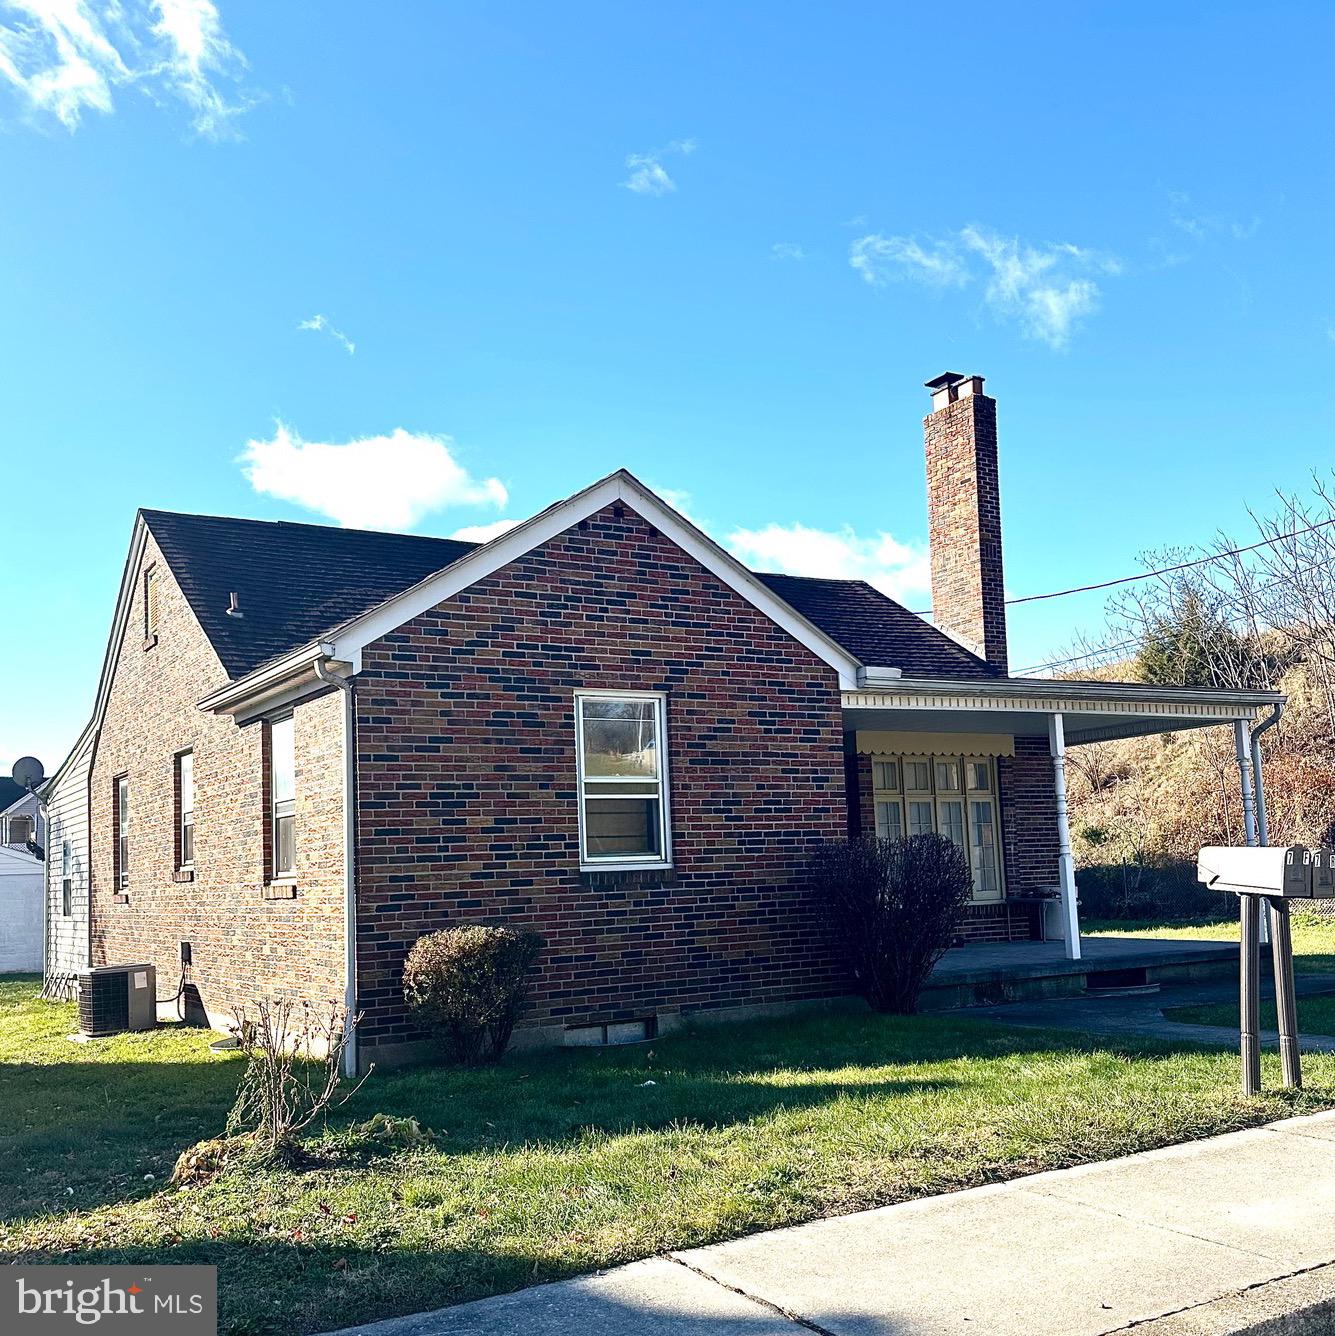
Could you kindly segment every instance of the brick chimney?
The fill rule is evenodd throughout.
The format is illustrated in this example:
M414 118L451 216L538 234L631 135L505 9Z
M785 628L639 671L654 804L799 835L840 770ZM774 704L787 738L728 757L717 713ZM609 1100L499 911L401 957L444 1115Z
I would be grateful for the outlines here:
M1008 669L1000 511L995 399L983 393L983 377L947 372L927 382L933 411L924 419L933 616L937 626L958 638L1004 674Z

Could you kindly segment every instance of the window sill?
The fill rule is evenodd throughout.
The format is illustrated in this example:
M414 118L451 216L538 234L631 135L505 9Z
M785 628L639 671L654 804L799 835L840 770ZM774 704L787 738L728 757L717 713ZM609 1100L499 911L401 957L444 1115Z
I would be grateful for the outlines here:
M143 644L144 651L147 651L155 647L158 642L158 637L156 633L145 637Z
M173 880L178 883L189 883L194 881L195 877L195 873L193 867L188 867L184 868L179 868L174 875Z
M647 888L678 885L678 876L675 868L669 864L635 864L593 865L583 864L580 869L579 877L582 885L593 888L604 887L639 886Z
M291 900L297 898L297 884L295 879L275 879L266 883L262 889L262 897L266 900Z
M128 893L120 892L114 892L112 896L112 902L115 904L129 904L129 897Z

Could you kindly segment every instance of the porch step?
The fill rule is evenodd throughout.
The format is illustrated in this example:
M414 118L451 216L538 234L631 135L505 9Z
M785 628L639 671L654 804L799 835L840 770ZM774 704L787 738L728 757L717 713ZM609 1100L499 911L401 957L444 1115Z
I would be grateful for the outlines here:
M1185 982L1235 976L1238 966L1237 943L1162 939L1083 938L1081 960L1066 960L1063 943L1023 943L968 946L948 951L930 977L920 1002L924 1010L942 1010L1031 999L1155 991L1164 982Z

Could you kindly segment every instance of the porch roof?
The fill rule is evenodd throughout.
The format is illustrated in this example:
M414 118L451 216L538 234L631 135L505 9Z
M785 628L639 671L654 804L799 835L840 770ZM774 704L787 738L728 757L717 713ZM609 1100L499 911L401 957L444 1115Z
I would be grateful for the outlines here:
M859 674L858 688L843 692L844 722L853 730L929 732L1047 736L1049 715L1062 714L1067 743L1078 744L1253 720L1259 711L1281 706L1286 698L1279 692L1150 686L1143 684L998 677L984 680L923 679L898 676L893 669L865 668Z

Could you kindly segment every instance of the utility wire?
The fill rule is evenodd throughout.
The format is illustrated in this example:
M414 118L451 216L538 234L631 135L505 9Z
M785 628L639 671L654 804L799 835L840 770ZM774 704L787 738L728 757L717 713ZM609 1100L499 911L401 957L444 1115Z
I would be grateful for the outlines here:
M1335 524L1335 519L1329 519L1241 547L1213 553L1201 558L1149 571L1091 584L1038 594L1004 599L1005 605L1011 606L1114 587L1217 562L1227 557L1239 555ZM931 616L932 608L914 613L920 616Z

